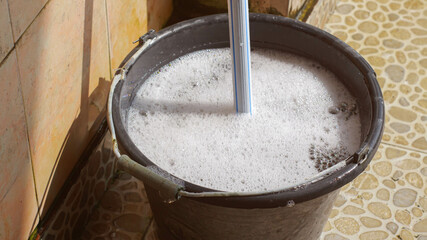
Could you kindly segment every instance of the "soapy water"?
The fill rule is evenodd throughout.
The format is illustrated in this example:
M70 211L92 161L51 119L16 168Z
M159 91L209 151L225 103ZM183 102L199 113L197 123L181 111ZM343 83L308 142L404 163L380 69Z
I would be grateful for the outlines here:
M360 144L361 128L356 101L344 86L335 76L317 63L301 57L278 51L262 49L256 49L251 52L252 74L253 115L235 113L229 49L210 49L190 53L167 64L152 75L138 90L128 114L127 132L135 144L145 156L161 168L174 175L191 183L218 190L231 191L248 191L271 190L286 187L309 178L343 160L358 149Z

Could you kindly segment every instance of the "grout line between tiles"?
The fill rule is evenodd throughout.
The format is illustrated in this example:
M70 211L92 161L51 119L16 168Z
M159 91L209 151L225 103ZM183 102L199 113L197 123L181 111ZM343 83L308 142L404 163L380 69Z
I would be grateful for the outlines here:
M34 219L32 228L30 231L29 235L31 235L31 233L34 229L37 218L38 218L39 222L41 218L40 215L40 205L39 198L37 192L37 187L33 160L32 155L33 157L32 151L30 145L29 131L28 122L27 111L23 92L22 87L21 74L18 56L17 52L15 51L16 62L18 71L18 80L19 88L21 93L21 97L24 113L25 125L27 148L30 162L32 178L34 186L34 191L37 207L37 209L36 218Z
M10 54L15 50L15 54L17 67L18 71L18 79L19 89L21 93L21 98L24 112L25 126L27 146L31 169L32 179L34 186L34 191L36 202L37 210L36 215L34 219L28 236L30 237L33 231L36 227L36 222L40 222L41 218L40 213L40 207L41 209L39 198L37 192L37 187L34 166L30 144L30 143L27 112L22 85L21 77L21 73L16 45L17 43L33 23L40 14L45 7L51 0L47 0L46 2L40 10L25 29L20 36L16 39L13 31L12 22L12 17L9 4L9 0L7 0L6 3L9 16L9 21L12 37L13 42L13 46L2 61L0 63L0 67Z
M20 89L23 108L24 112L25 126L27 146L29 157L31 169L32 178L34 186L34 191L37 207L36 219L34 219L32 229L30 230L29 237L35 227L36 221L38 217L39 223L41 218L40 214L41 206L38 195L37 191L37 187L33 160L32 156L33 156L30 144L29 132L27 112L24 95L22 87L21 74L18 55L16 47L16 43L20 40L23 35L29 28L35 20L40 14L42 10L43 10L50 0L48 0L33 19L17 40L16 41L13 33L13 29L12 25L10 9L8 1L6 1L8 9L11 30L12 32L12 38L14 43L13 47L8 54L9 55L12 51L16 49L15 54L18 73L19 89Z
M420 150L407 147L395 144L388 143L383 141L381 141L381 144L394 147L399 148L405 149L406 150L420 153L425 154L427 154L427 151L424 151Z
M33 156L30 143L29 131L28 122L27 111L25 103L25 100L22 88L21 74L18 56L17 52L15 52L16 56L17 65L18 71L18 76L19 86L21 93L22 102L24 111L25 124L27 145L31 164L31 168L33 176L33 180L35 189L35 195L37 203L38 209L37 214L40 219L40 206L37 192L36 177L35 179L34 165L32 156Z
M105 15L107 27L106 29L107 34L108 56L109 66L110 80L114 79L113 78L112 71L111 54L111 50L110 33L110 28L108 14L108 5L106 1L107 0L104 0L105 8Z
M52 0L47 0L46 2L39 11L36 15L31 21L21 34L15 41L14 36L14 35L12 26L11 26L13 41L14 39L14 44L15 46L18 42L33 23L39 16L41 13L51 1ZM10 8L9 11L10 19L12 18L10 12ZM11 21L9 22L12 24ZM9 1L11 0L7 0Z
M10 1L8 0L6 2L9 17L9 21L10 29L12 35L13 45L15 46L16 41L15 41L14 37L15 39L13 32L12 22L11 18L11 14L9 4L8 2ZM25 28L24 33L26 30Z
M10 32L12 36L13 45L12 48L11 48L0 62L0 68L2 65L9 56L11 53L15 48L15 43L14 39L12 26L11 19L10 8L7 0L6 3L7 9L9 17L9 18Z
M15 45L9 50L11 51L8 51L6 55L4 57L0 62L0 67L1 67L9 56L13 51L14 49L15 51Z

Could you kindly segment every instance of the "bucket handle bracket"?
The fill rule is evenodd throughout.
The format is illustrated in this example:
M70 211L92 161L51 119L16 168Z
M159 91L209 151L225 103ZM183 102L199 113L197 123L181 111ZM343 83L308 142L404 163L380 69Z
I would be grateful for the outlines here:
M355 163L357 163L359 165L363 164L368 158L369 148L368 144L365 144L361 149L361 150L355 153L353 157Z
M140 44L140 46L144 44L147 40L152 39L156 36L155 31L154 29L150 29L149 31L140 37L136 40L132 42L133 44L138 43L139 46Z

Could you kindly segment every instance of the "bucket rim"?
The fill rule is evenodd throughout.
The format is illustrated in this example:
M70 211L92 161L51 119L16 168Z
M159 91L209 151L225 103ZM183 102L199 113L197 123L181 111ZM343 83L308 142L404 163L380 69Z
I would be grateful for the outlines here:
M182 197L193 197L197 200L220 206L243 208L250 207L260 207L258 208L285 206L290 202L296 203L308 201L333 191L341 187L354 179L366 168L379 146L384 126L384 107L382 94L374 71L363 57L348 45L329 33L308 24L287 18L268 14L250 13L250 21L255 21L283 25L293 28L301 32L317 37L329 45L335 48L351 60L354 65L365 75L365 83L371 98L372 116L368 132L358 151L346 161L346 165L312 182L308 180L300 184L275 191L261 191L256 194L231 196L227 195L202 196L199 194L205 192L228 193L200 186L178 178L176 178L184 182L186 194L181 194ZM151 164L158 166L146 157L135 145L127 133L120 116L120 96L123 83L122 79L109 89L112 97L112 105L107 114L112 116L112 123L110 127L110 132L115 132L114 128L118 129L117 134L117 144L136 162L144 166ZM226 14L217 14L188 20L175 24L156 33L151 32L145 39L152 38L149 44L155 44L167 37L180 31L187 30L195 25L212 24L228 24L228 18ZM144 41L140 41L139 45L132 50L120 65L123 71L116 71L115 78L130 70L133 64L146 49L143 49ZM139 51L138 57L133 56Z

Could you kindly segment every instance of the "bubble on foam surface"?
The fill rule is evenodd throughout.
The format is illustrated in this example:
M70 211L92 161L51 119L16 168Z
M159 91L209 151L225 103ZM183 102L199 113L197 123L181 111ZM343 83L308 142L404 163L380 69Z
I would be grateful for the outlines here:
M161 168L180 178L195 184L219 190L234 191L246 191L269 190L283 188L311 177L327 167L343 160L358 149L360 142L360 121L355 100L334 75L313 61L282 52L259 49L252 50L252 87L253 115L235 113L229 49L212 49L192 53L177 59L159 70L148 79L138 91L128 115L128 134L142 153Z

